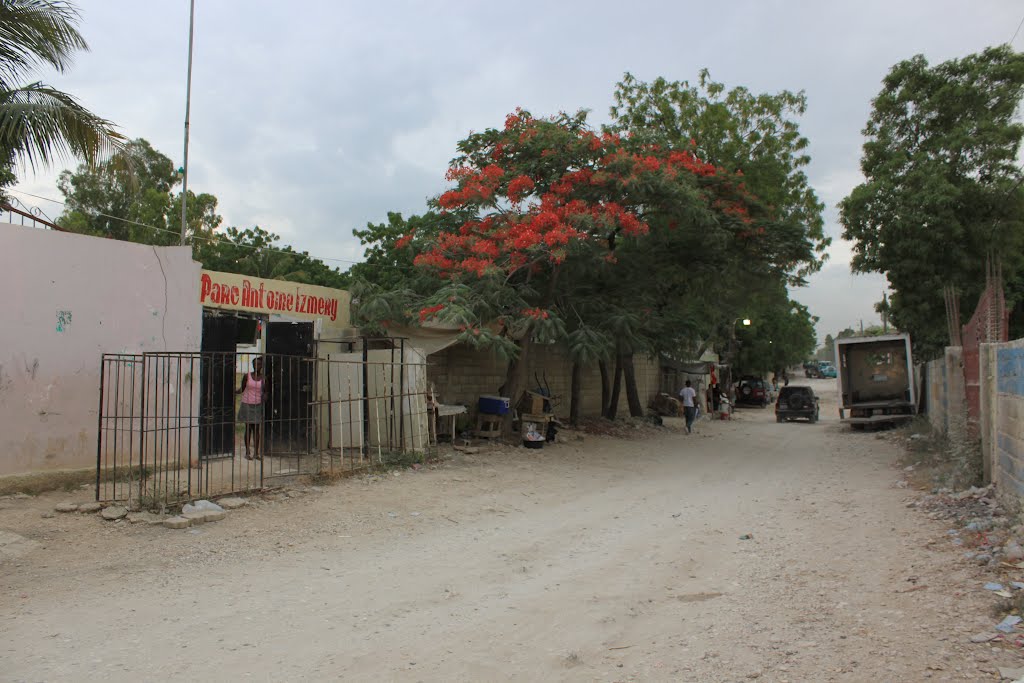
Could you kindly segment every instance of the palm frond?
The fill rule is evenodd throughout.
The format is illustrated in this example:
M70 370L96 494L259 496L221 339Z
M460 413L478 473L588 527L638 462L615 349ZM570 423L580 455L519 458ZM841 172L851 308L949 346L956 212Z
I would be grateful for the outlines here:
M78 30L79 16L77 9L68 3L57 0L0 0L0 85L6 89L23 80L29 74L41 67L48 66L62 72L69 67L75 52L88 49L86 42Z
M125 149L126 138L115 130L111 122L92 113L77 102L73 96L38 82L10 90L0 90L0 151L33 169L50 164L57 158L80 158L91 164Z

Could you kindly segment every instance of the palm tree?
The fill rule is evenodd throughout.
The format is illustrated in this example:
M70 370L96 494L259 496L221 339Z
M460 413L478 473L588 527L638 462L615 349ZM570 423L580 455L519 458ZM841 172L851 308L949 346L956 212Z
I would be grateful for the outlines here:
M58 158L75 157L92 164L124 147L125 138L115 130L113 124L87 110L73 96L38 81L30 80L40 68L48 66L62 73L70 67L73 53L89 48L78 30L79 14L75 7L61 0L0 0L0 156L0 170L7 171L9 178L14 164L36 168L49 165Z

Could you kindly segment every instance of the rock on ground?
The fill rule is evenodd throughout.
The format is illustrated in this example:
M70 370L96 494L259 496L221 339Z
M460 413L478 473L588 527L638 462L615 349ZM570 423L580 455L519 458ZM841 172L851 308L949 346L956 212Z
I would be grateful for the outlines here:
M186 513L204 511L223 512L224 508L219 505L208 500L198 500L191 504L185 504L182 509L182 513Z
M222 508L230 510L237 509L247 505L247 501L245 499L238 497L229 497L225 498L221 498L218 503Z
M85 503L81 503L77 505L77 511L80 513L87 513L89 514L97 512L102 508L101 504L97 502L87 502Z
M191 521L192 525L202 524L208 522L220 521L226 517L226 512L223 510L218 511L212 510L194 510L192 511L183 512L181 516Z
M99 514L106 520L111 521L124 518L129 513L126 507L115 505L103 509Z
M76 512L79 508L78 504L66 502L62 502L55 506L55 511L58 512L65 513Z
M135 524L140 524L157 525L161 524L166 518L161 515L149 512L134 512L128 514L127 518L130 523Z
M185 517L175 516L163 520L162 525L167 528L174 529L183 529L188 527L191 525L191 521Z

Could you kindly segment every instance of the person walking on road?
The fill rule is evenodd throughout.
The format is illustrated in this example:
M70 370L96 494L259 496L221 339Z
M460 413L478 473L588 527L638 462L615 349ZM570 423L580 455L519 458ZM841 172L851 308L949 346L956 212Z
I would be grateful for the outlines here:
M682 401L686 424L687 434L692 433L692 427L696 414L696 393L691 384L691 380L686 380L684 388L678 393Z

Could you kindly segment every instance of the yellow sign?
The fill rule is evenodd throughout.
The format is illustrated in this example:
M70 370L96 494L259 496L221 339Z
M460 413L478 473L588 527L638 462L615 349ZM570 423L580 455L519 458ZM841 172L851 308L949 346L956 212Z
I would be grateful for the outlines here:
M206 307L269 314L278 314L290 317L313 320L318 319L330 320L334 327L348 327L350 322L350 297L348 291L278 280L264 279L229 273L203 270L201 274L200 304Z

